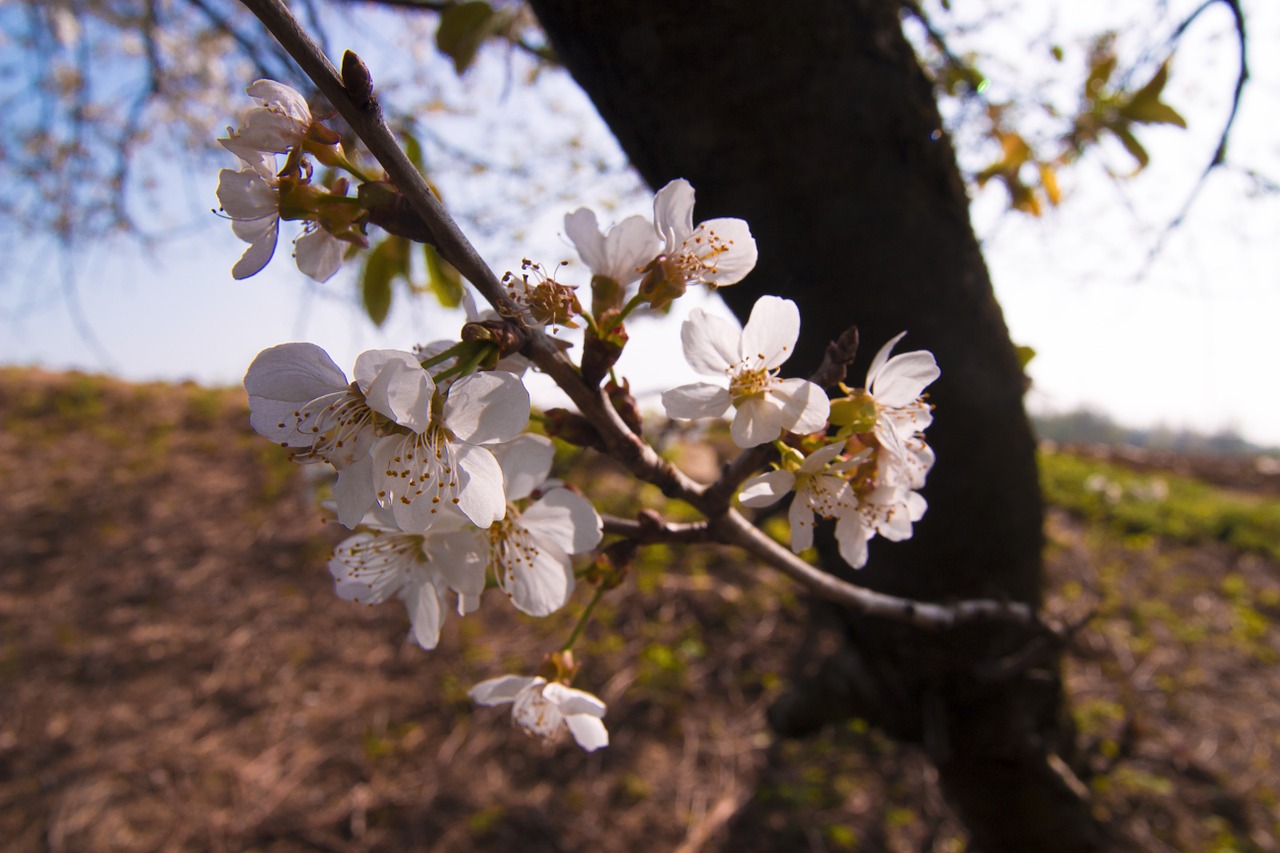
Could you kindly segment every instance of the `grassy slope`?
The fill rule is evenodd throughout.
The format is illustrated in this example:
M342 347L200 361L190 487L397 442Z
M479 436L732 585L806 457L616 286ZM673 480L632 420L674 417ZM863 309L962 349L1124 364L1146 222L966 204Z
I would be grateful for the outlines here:
M470 709L464 690L500 669L527 670L573 619L527 620L492 599L473 617L449 619L440 648L429 655L405 643L406 619L398 605L364 608L336 600L324 568L328 548L342 533L323 524L303 472L247 429L242 395L187 386L135 386L83 376L0 370L0 760L0 835L12 850L506 850L773 849L958 850L959 829L936 794L926 763L855 722L806 743L774 743L763 726L763 711L796 661L812 660L834 638L821 609L810 610L790 585L714 551L646 550L629 583L605 598L599 620L614 631L587 630L582 685L608 700L612 747L594 755L544 747L510 730L501 712ZM1274 499L1223 494L1196 483L1055 455L1046 458L1046 487L1056 505L1049 526L1054 593L1048 610L1066 620L1096 608L1097 616L1079 633L1068 674L1082 731L1090 747L1091 785L1126 846L1147 850L1277 850L1276 801L1280 778L1269 757L1280 744L1280 649L1270 623L1280 615ZM620 511L660 501L589 458L575 464ZM1169 499L1151 502L1154 478L1163 478Z

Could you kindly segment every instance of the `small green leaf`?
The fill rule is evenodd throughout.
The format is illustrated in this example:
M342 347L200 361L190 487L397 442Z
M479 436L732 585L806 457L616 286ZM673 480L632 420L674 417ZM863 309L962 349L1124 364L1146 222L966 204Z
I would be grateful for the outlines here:
M361 282L362 302L370 318L376 325L381 326L388 316L392 299L392 283L396 277L408 277L408 241L403 238L391 236L373 248L366 259Z
M1020 368L1025 371L1026 367L1035 357L1037 353L1034 348L1026 345L1018 345L1015 349Z
M1149 156L1145 149L1131 133L1126 124L1114 124L1108 128L1120 141L1128 151L1138 162L1138 170L1144 169L1149 163Z
M404 142L404 146L405 154L420 174L426 175L425 163L422 146L416 136L407 130L402 130L400 135Z
M429 244L423 244L423 249L427 272L429 288L443 307L455 308L461 303L463 292L462 278L459 271L441 257L435 247Z
M450 6L441 13L436 39L438 49L453 60L456 72L461 75L468 69L485 38L492 33L494 10L491 5L483 0L474 0Z
M1131 96L1128 101L1119 108L1119 112L1131 121L1143 124L1171 124L1182 128L1186 127L1185 119L1169 105L1160 101L1160 96L1167 82L1170 65L1166 62L1158 69L1149 82Z

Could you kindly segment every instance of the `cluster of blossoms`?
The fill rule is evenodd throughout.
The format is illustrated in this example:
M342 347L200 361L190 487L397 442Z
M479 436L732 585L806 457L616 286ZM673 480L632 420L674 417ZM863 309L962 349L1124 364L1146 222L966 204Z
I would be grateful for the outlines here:
M581 578L597 587L569 641L532 676L507 675L477 684L469 694L479 705L511 704L514 724L548 741L567 731L587 751L608 745L602 700L570 686L577 669L571 649L601 593L618 585L637 543L625 537L602 547L605 524L588 499L551 476L555 438L581 446L603 448L596 426L582 415L553 409L537 419L546 435L530 432L530 398L522 379L530 364L520 354L533 328L585 325L579 372L588 386L601 386L624 424L640 437L643 419L614 365L627 342L625 319L637 307L664 308L695 284L713 288L735 284L755 267L757 246L745 221L727 218L693 224L694 189L678 179L655 194L652 219L635 215L604 231L592 211L582 208L564 217L565 232L591 273L591 306L584 310L575 291L532 261L503 279L507 297L499 313L480 314L471 303L459 341L436 342L408 351L374 349L357 357L351 381L318 345L290 342L260 352L245 376L253 429L291 450L296 461L329 463L337 472L330 508L352 534L335 548L329 567L339 597L368 605L399 598L407 609L411 639L425 650L437 647L447 612L473 613L491 588L522 613L541 618L566 607ZM800 314L793 301L766 295L757 301L744 327L696 309L680 328L683 351L693 370L714 380L675 387L661 395L666 415L679 421L723 417L732 410L730 435L739 448L776 447L773 469L743 482L739 500L747 507L766 507L793 493L789 513L793 552L811 547L817 518L833 521L841 556L853 567L865 565L870 538L906 539L926 509L920 491L934 458L922 435L933 417L923 391L940 374L931 353L891 354L901 335L885 344L873 361L863 389L841 385L835 398L813 381L779 376L799 337ZM361 246L366 223L380 224L372 208L339 204L311 185L308 155L329 166L347 164L336 141L317 123L296 91L261 80L248 89L262 104L222 143L241 158L243 170L222 172L218 193L238 235L252 244L234 274L251 276L269 259L280 218L305 218L308 230L298 242L298 265L309 274L333 274L346 246ZM364 213L341 221L324 212L334 205ZM588 570L576 573L573 558L596 554ZM294 198L321 199L302 216ZM274 169L277 154L287 157L283 170Z

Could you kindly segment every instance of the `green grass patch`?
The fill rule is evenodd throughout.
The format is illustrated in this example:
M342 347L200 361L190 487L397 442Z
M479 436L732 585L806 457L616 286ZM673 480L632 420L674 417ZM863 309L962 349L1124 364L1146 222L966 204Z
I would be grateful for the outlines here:
M1235 493L1215 487L1198 480L1164 472L1156 474L1136 472L1114 464L1058 453L1040 452L1040 479L1047 502L1128 537L1156 536L1192 545L1212 541L1224 542L1240 550L1254 552L1280 560L1280 499Z

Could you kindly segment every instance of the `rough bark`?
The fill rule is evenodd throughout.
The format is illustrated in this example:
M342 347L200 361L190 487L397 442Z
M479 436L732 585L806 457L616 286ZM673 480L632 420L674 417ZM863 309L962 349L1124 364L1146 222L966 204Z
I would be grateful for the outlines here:
M880 343L907 328L901 349L927 348L936 354L943 376L931 389L938 416L928 435L939 459L924 493L931 507L909 544L873 544L870 564L856 579L878 590L927 599L993 597L1040 603L1042 516L1032 437L1021 401L1024 381L968 217L966 194L929 85L901 31L897 4L886 0L818 0L796 5L758 0L626 0L533 0L533 6L566 66L585 89L645 180L656 187L675 177L687 177L698 191L697 219L734 215L748 220L761 250L756 273L721 293L741 316L762 292L783 295L799 302L804 333L789 369L798 375L819 363L824 346L850 324L858 324L864 345L853 374L856 381ZM1021 639L989 629L939 641L866 620L845 619L849 645L774 710L773 722L783 732L801 734L829 720L858 715L929 751L939 768L944 789L970 828L976 847L992 850L1082 850L1095 841L1086 804L1054 770L1050 754L1070 755L1054 659L997 682L980 679L977 668L1015 650Z

